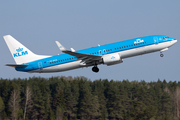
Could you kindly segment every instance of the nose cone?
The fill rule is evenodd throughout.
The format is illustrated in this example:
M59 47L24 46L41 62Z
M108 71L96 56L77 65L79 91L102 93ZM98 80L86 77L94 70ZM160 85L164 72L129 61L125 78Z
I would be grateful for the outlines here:
M172 41L173 43L174 44L178 41L175 39Z
M176 43L177 41L177 39L172 40Z

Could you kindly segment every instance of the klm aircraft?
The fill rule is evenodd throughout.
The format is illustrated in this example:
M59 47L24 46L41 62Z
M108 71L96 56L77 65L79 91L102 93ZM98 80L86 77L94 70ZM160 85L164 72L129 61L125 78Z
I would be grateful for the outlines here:
M39 55L35 54L11 36L7 34L4 38L7 45L16 63L17 64L6 64L6 66L14 67L17 71L20 71L32 73L36 72L41 73L59 72L64 71L75 69L77 68L93 66L92 69L93 72L98 72L99 70L98 65L103 64L107 65L108 66L118 64L123 62L123 59L131 57L145 54L160 51L160 56L163 57L162 51L163 52L167 50L173 45L177 42L177 40L173 38L168 37L164 35L157 35L141 37L123 41L118 42L104 45L81 50L75 51L72 47L70 51L63 47L57 40L56 43L59 48L64 54L57 55L53 56L49 56Z

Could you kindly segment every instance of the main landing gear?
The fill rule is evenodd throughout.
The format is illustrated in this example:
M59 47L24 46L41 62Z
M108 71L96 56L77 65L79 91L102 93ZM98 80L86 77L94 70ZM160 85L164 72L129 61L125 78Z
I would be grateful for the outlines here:
M165 56L164 55L161 51L160 56L161 57Z
M99 69L96 64L92 69L92 71L97 73L98 71L99 73Z

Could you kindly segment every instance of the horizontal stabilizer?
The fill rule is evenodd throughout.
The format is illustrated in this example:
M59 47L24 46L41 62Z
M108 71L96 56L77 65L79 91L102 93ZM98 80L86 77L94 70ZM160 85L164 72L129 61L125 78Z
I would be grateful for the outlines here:
M13 64L7 64L4 66L16 67L27 67L29 65L25 65L21 64L23 65Z

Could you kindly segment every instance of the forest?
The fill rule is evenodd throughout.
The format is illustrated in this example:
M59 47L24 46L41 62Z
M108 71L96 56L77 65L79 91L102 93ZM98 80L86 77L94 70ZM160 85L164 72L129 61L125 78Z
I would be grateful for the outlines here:
M82 77L70 77L59 76L57 77L44 78L38 77L34 77L23 79L19 78L15 79L0 79L0 120L91 120L95 119L100 120L180 120L180 82L172 81L166 82L166 80L160 80L149 82L143 81L145 80L140 81L118 80L119 81L105 79L93 80L93 81L81 76Z

